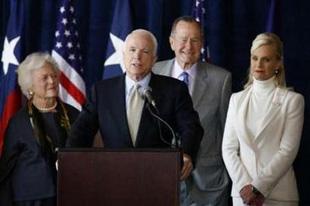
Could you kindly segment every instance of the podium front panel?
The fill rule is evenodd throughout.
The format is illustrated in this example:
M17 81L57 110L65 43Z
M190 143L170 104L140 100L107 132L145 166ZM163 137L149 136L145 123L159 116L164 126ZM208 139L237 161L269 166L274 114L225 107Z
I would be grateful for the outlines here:
M174 149L164 150L158 150L154 149L150 150L118 150L96 149L61 149L58 153L58 183L57 200L58 206L94 206L98 205L117 206L131 205L140 206L175 206L179 205L179 189L180 167L180 152Z

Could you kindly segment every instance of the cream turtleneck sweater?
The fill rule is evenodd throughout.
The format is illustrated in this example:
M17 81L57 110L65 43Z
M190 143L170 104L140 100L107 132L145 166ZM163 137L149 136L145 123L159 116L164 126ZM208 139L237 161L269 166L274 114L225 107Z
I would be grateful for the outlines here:
M270 108L276 89L276 86L274 81L274 77L270 78L270 79L263 81L256 80L254 77L252 92L249 103L246 118L246 123L248 128L252 135L252 138L256 136L257 132L262 125L263 124L263 120L265 116Z

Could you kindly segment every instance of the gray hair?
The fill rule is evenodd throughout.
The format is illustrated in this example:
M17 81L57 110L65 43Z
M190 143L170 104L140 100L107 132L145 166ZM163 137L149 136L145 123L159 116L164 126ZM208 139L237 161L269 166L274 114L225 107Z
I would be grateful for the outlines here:
M174 36L176 32L176 28L179 22L185 22L189 24L196 24L196 25L200 32L200 36L203 42L204 37L204 33L201 23L194 18L195 17L189 16L181 16L174 20L173 24L172 25L170 36L170 37L174 37Z
M252 55L254 51L262 46L266 45L270 45L274 46L278 60L281 61L281 65L276 69L278 70L276 74L275 75L275 81L277 86L282 87L286 87L285 72L284 66L283 63L283 44L279 37L276 34L267 32L266 33L262 33L256 36L252 43L251 50L250 50ZM249 69L248 75L248 79L245 85L244 86L245 89L253 83L253 77L251 73L251 69Z
M127 44L129 38L134 34L140 33L145 35L149 36L152 41L154 47L153 52L153 53L156 58L157 54L157 51L158 45L156 37L149 31L148 30L140 29L135 29L137 30L133 30L130 34L128 34L125 40L124 46L124 50L126 48L126 44Z
M22 92L28 99L32 97L29 93L29 92L32 86L32 72L35 70L41 69L46 63L50 64L56 73L59 74L60 72L59 67L55 60L54 59L49 53L43 52L36 52L27 56L24 61L20 64L17 70L18 76L18 83L20 87Z

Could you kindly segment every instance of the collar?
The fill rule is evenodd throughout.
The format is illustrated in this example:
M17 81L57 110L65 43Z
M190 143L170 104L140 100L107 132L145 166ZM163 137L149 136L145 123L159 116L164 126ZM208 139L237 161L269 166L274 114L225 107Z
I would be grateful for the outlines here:
M147 88L149 84L151 77L151 73L147 74L144 78L137 82L133 80L126 75L125 76L125 83L126 95L127 97L130 93L130 92L134 86L135 84L139 84L142 88Z
M261 96L265 96L270 94L276 87L275 82L275 76L272 77L266 80L258 80L253 77L253 89L254 93L260 94Z
M182 69L181 67L176 60L176 58L174 61L172 73L172 77L179 79L180 75L185 71L188 73L191 79L194 79L196 75L197 71L197 63L193 64L190 68Z

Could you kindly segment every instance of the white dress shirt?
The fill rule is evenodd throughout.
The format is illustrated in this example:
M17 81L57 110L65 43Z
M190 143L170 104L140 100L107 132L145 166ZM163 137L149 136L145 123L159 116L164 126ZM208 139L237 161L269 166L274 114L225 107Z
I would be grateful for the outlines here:
M183 72L188 72L189 82L188 86L189 92L192 96L192 94L197 71L197 63L191 66L190 68L182 69L175 59L174 64L172 71L172 77L178 79L182 81L183 79L181 77Z
M132 92L134 88L135 83L140 85L142 89L145 88L147 88L149 84L151 76L151 73L150 73L148 74L141 80L137 82L131 79L126 75L125 80L125 87L126 103L126 108L127 108L129 100L129 96L130 97Z

